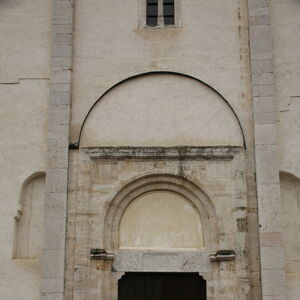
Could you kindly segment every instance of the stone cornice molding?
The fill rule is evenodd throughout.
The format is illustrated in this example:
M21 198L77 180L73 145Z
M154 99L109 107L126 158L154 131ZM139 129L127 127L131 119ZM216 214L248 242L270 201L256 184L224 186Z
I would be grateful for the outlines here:
M167 159L190 160L232 160L236 154L243 151L243 147L233 146L212 146L208 147L184 146L178 146L176 147L107 147L87 148L83 149L89 156L92 160L107 159Z

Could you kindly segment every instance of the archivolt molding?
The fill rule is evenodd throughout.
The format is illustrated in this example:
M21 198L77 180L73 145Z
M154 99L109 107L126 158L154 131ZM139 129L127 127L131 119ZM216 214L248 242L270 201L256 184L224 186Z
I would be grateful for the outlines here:
M111 201L107 209L104 224L104 245L105 249L112 251L118 250L119 237L119 225L123 214L130 202L132 201L142 194L152 191L168 191L177 193L189 200L194 206L198 212L202 221L204 244L204 251L210 251L217 248L217 232L216 215L214 207L210 199L202 189L194 183L180 176L168 174L151 174L153 175L144 176L133 181L121 189Z

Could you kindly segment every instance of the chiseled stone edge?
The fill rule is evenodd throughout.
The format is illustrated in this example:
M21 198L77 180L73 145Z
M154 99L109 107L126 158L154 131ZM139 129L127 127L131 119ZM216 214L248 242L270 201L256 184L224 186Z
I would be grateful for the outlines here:
M91 159L160 159L193 159L216 160L232 160L237 153L243 151L243 147L227 147L223 146L215 147L199 147L179 146L177 147L107 147L85 148L84 151L89 155Z
M73 29L73 0L53 0L52 31L50 88L48 119L48 143L46 177L46 194L44 220L44 235L41 274L41 299L63 300L64 296L65 268L66 217L67 203L68 167L68 155L70 111L72 80L72 51Z
M255 142L256 175L258 202L259 237L260 243L261 278L262 292L262 299L286 299L285 265L281 218L282 212L280 190L278 158L277 132L276 117L276 104L275 100L272 49L272 34L270 8L270 0L248 0L249 12L250 59L251 63L253 107ZM276 243L270 242L270 237L276 236Z

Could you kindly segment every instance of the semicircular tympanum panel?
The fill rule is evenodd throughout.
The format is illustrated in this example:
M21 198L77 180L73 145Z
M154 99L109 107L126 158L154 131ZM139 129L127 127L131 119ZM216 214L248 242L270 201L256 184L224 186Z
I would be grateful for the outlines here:
M170 74L149 74L126 81L115 87L99 100L88 116L82 130L80 142L80 147L117 146L217 146L243 146L242 132L237 119L230 107L221 96L212 89L198 81L185 76Z
M161 250L180 249L199 249L203 248L203 239L201 221L198 212L191 202L177 193L165 191L154 191L142 195L131 202L126 209L120 221L119 234L119 247L122 249L157 249Z

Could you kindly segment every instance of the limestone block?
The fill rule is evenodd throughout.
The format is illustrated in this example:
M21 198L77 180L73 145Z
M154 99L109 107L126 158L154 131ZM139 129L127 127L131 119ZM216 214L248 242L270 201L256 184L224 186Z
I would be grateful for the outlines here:
M260 200L258 210L259 215L260 231L263 232L281 232L282 229L281 224L281 220L279 214L281 210L282 205L280 196L279 185L275 184L268 183L268 184L258 186L258 196ZM266 242L268 242L268 238Z
M285 276L283 271L281 270L264 270L262 273L262 278L261 278L264 283L270 283L274 282L278 283L283 281Z
M69 124L70 113L70 109L68 105L49 105L49 109L48 122L50 125L61 124L59 125L65 124Z
M56 138L60 139L65 137L68 136L69 128L69 126L64 124L49 124L48 129L48 138L51 139L56 139Z
M70 92L51 92L50 94L49 103L55 105L60 104L58 105L70 104L71 95Z
M47 192L52 193L62 193L67 192L67 170L65 169L59 169L55 168L57 169L49 169L47 172L46 180L46 184Z
M255 143L258 145L273 145L277 143L277 128L276 124L258 124L260 125L255 125Z
M42 278L46 280L49 279L59 279L59 278L63 279L64 275L64 250L52 250L44 249L42 260Z
M41 289L43 292L44 293L53 293L53 291L56 291L57 294L62 293L63 293L64 289L64 285L62 280L61 279L51 278L46 279L46 280L42 278L41 281Z
M267 59L263 60L263 72L265 73L269 73L273 72L273 60L271 59Z
M53 152L54 154L58 151L64 150L62 151L68 151L64 148L68 148L69 142L67 137L63 137L61 138L52 138L48 140L48 149L49 155L53 155L51 153Z
M251 65L252 67L252 63L258 61L272 61L273 55L270 48L270 50L266 52L256 53L251 53Z
M272 96L260 97L253 97L253 108L255 113L269 113L274 112L276 111L274 97Z
M69 70L63 70L60 68L54 67L56 68L52 68L51 78L50 79L50 83L59 83L61 84L66 83L70 83L71 81L71 71Z
M268 0L250 0L248 1L249 5L249 8L263 8L268 6Z
M72 65L72 58L70 57L52 57L51 60L51 67L57 67L68 68L70 69ZM66 90L67 93L70 90Z
M50 92L70 92L71 86L72 85L68 84L64 83L65 84L50 84Z
M264 16L269 14L270 10L270 8L268 7L252 7L252 8L250 7L249 11L249 15L250 17L259 16Z
M274 94L274 85L270 84L264 84L262 85L253 85L252 93L254 97L261 96L273 96Z
M252 84L255 85L272 85L274 84L274 80L273 75L272 73L265 73L261 74L253 74L252 77Z
M282 246L283 242L282 237L283 239L283 235L282 232L263 232L264 228L262 228L260 235L260 244L265 247L268 246L270 247L275 246Z
M47 162L48 167L52 169L57 168L63 168L67 166L67 162L66 161L68 157L68 154L66 148L58 148L56 151L48 155ZM59 151L59 149L63 150L61 151Z
M262 270L273 270L277 269L282 271L283 273L283 270L285 263L283 248L281 247L261 247L261 266ZM263 275L265 279L267 279L269 273L265 276ZM281 277L277 274L277 276Z
M264 300L266 295L271 296L277 296L275 297L281 296L286 297L286 292L284 280L283 279L280 281L266 282L262 282L263 286L263 292Z
M44 241L44 248L48 250L58 250L62 249L63 250L65 246L65 229L66 219L64 218L60 218L56 217L54 218L45 218L44 220L44 224L46 231L45 230Z
M263 113L258 112L254 114L254 123L257 124L272 124L276 123L277 118L277 114L274 112L261 112Z
M60 25L67 24L72 24L73 20L72 10L66 10L66 12L64 15L63 13L55 15L52 21L53 23L51 24L62 24Z
M64 297L62 293L52 293L48 292L50 293L42 293L41 296L42 294L42 299L45 300L64 300Z
M52 53L52 57L71 57L72 55L72 46L66 45L56 45L58 46L53 46Z
M73 25L71 24L54 24L53 26L52 24L53 31L55 34L68 33L73 33Z
M55 218L62 219L66 217L67 199L67 194L65 193L48 193L47 200L45 204L45 218Z
M230 178L231 169L230 162L212 162L207 165L207 177L210 179L225 179L229 180Z
M271 23L271 19L269 14L266 15L252 16L249 17L249 22L250 26L265 25L270 25Z
M277 145L257 145L256 148L257 150L256 155L257 177L258 181L260 185L271 184L278 184L279 182L278 166L277 155Z
M72 41L73 35L70 33L64 33L66 34L61 33L59 34L54 35L53 39L53 43L57 45L72 45Z

